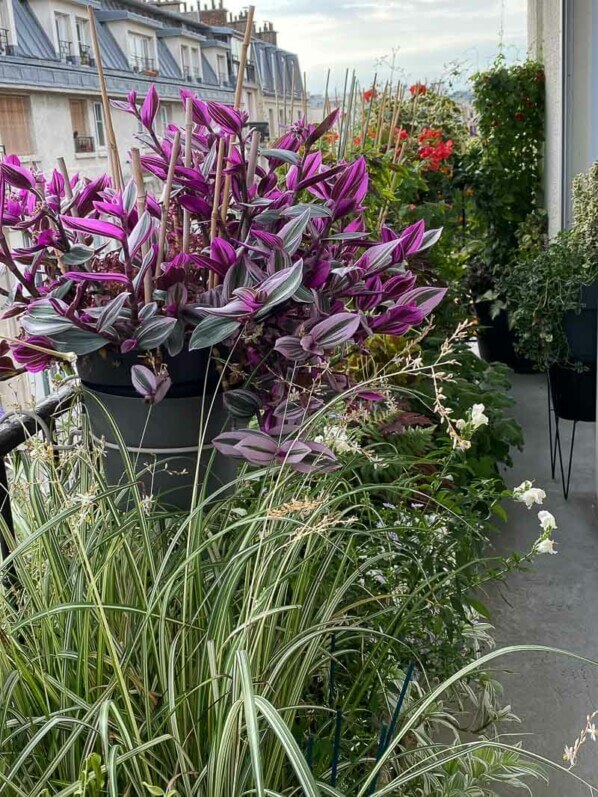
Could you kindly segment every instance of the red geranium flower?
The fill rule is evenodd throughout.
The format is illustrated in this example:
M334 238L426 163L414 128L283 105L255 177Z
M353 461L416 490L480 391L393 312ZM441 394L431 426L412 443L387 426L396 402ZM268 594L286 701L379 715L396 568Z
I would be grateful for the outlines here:
M363 101L365 102L369 102L373 99L376 99L378 95L377 96L377 91L373 88L366 90L363 93Z
M427 85L417 82L410 86L409 90L412 96L425 95L427 92Z

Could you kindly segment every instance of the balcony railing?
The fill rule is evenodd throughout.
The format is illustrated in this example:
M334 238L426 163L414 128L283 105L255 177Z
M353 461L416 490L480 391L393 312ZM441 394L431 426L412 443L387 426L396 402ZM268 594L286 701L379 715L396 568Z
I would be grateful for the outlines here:
M184 79L189 82L195 82L202 83L202 76L200 72L196 70L193 70L187 67L183 67L183 73Z
M90 45L82 43L79 43L79 61L81 65L90 66L95 66L95 59L94 61L92 50Z
M73 42L66 40L59 40L58 44L59 46L58 50L59 56L61 60L70 63L74 62L73 51Z
M0 28L0 55L12 55L14 50L14 46L9 41L10 33L8 29L4 28Z
M85 136L75 135L74 138L74 143L75 153L91 153L95 151L95 142L93 137L89 136Z
M246 78L247 82L256 83L256 71L255 64L247 63L246 66Z
M130 66L134 72L141 73L157 74L157 70L156 59L150 57L135 55L131 55L129 59Z

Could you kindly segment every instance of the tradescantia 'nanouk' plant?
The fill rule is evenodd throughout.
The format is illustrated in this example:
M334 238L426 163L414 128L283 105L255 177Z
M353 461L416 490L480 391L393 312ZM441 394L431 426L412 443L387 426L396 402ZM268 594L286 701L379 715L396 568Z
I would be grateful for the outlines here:
M256 417L260 428L227 433L214 440L218 449L258 464L282 460L299 470L330 466L334 455L322 445L297 439L297 428L333 394L347 390L347 374L337 366L347 344L358 346L373 334L401 335L424 319L442 298L443 289L417 286L405 263L408 257L432 245L440 231L426 231L420 222L397 234L385 226L377 237L366 232L362 211L369 180L364 159L326 163L314 145L335 123L336 112L318 126L299 121L256 161L249 155L251 132L244 129L247 115L228 106L203 101L183 90L183 100L193 103L191 165L184 165L185 133L171 124L161 140L153 130L160 100L153 86L140 106L134 92L116 106L136 116L148 132L138 135L147 152L141 156L142 169L165 184L171 161L174 167L173 188L167 208L150 195L141 213L133 180L118 192L107 175L91 180L75 175L68 190L59 171L48 177L24 168L15 156L5 158L0 168L0 227L28 231L30 245L12 249L0 235L0 261L12 272L15 286L3 317L18 317L23 335L12 347L13 358L31 371L46 368L62 351L84 356L106 347L122 354L139 351L140 361L132 373L135 388L151 402L164 397L170 384L162 357L211 346L223 371L224 399L230 413L246 423ZM218 150L226 152L217 200ZM159 252L159 229L165 212L165 247ZM181 155L176 155L176 135L182 135ZM215 236L213 232L213 207L219 210ZM352 400L376 399L356 392Z

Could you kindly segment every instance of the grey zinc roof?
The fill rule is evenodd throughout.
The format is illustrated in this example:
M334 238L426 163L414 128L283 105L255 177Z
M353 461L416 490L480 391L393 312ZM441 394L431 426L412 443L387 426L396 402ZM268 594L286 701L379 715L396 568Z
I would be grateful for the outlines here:
M202 68L203 82L207 84L218 85L219 83L217 76L208 60L202 52L201 59L202 57Z
M159 70L160 75L167 78L181 78L181 71L179 68L177 63L165 42L161 38L157 38L157 46Z
M96 27L98 35L98 41L103 65L108 69L123 70L129 71L130 67L127 59L125 55L118 45L114 37L108 27L105 23L98 23Z
M23 56L35 58L57 60L57 56L53 46L26 0L14 0L13 7L18 39L18 53Z

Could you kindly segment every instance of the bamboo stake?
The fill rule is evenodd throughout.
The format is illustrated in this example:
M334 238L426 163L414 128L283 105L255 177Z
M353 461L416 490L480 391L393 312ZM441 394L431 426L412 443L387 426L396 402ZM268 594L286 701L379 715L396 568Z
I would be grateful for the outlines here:
M110 103L107 90L96 27L95 18L92 6L87 6L90 31L96 64L98 71L98 76L100 87L103 111L107 137L112 176L115 188L119 191L122 191L124 185L121 166L115 134L113 124Z
M306 73L304 70L303 75L303 84L302 101L302 105L303 117L306 122L307 119L307 106L308 102L307 97L306 76Z
M342 108L340 116L340 127L338 144L337 149L337 158L340 158L341 152L341 142L342 142L345 124L345 118L344 120L345 110L346 98L348 78L349 70L347 66L345 73L345 76L343 93Z
M380 144L381 136L383 127L384 119L384 115L386 107L387 98L388 90L388 81L385 85L382 97L379 108L375 141L374 144L375 150L377 150Z
M177 130L174 137L166 182L161 199L162 210L159 236L158 249L154 274L156 280L160 275L161 267L164 257L164 252L166 241L169 205L176 164L180 150L180 130Z
M330 76L331 72L330 68L328 68L327 73L325 88L323 107L323 112L322 119L323 121L327 114L327 105L329 100L328 96Z
M276 77L274 81L275 89L275 98L276 120L276 137L278 138L280 135L280 116L279 99L277 82ZM273 130L272 133L273 136Z
M391 124L390 133L388 139L386 151L388 153L392 149L393 143L393 137L399 134L395 132L397 127L402 99L402 89L401 82L398 81L394 99L394 103Z
M146 210L146 193L140 157L140 153L138 148L131 148L131 165L133 178L136 188L137 196L136 203L138 219L140 219ZM148 267L144 276L144 303L147 304L151 303L153 296L153 280L151 271ZM149 249L149 243L145 242L142 247L142 255L144 259Z
M294 116L295 94L295 69L293 64L293 67L291 77L291 87L290 110L290 124L294 124Z
M243 79L246 66L248 49L251 41L251 37L253 29L253 20L255 8L252 4L248 9L245 32L242 47L238 71L234 102L234 107L238 110L241 104L243 84ZM227 217L232 178L230 174L225 174L224 192L221 213L221 217L224 223ZM228 157L230 159L234 145L233 137L229 138Z
M70 180L66 163L63 157L57 158L58 169L64 180L65 186L65 195L68 200L72 200L73 196L72 188L70 184ZM77 215L77 209L72 207L72 215Z
M224 138L220 138L218 147L213 202L211 217L210 234L210 242L216 237L219 216L219 212L220 190L221 186L224 155L225 142ZM216 274L210 271L209 280L209 288L214 288L216 285Z
M344 126L344 132L342 142L342 150L341 155L345 158L347 147L348 137L351 131L352 109L356 78L355 71L353 71L347 109L347 114L346 123Z
M254 130L252 134L247 167L247 187L249 188L253 185L254 181L257 164L260 139L260 134L258 130Z
M193 104L191 98L187 96L185 110L185 139L184 164L186 168L190 168L192 163L192 139L194 123L193 122ZM191 223L190 212L184 208L183 213L183 239L182 248L183 252L188 252L190 241Z
M282 83L283 97L283 124L286 128L287 122L287 90L286 67L286 63L283 58L283 79Z
M376 87L377 73L376 73L373 80L372 87L372 95L370 101L368 105L368 110L366 116L364 128L362 131L362 140L365 144L367 134L369 130L369 126Z

